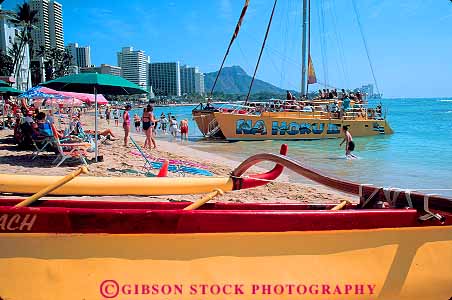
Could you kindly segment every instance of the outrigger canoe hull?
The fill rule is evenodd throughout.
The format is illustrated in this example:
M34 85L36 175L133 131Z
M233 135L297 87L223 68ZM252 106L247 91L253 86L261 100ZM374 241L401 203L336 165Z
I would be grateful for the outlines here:
M449 198L358 184L324 175L282 155L260 154L246 160L227 178L176 179L155 178L130 187L142 192L163 194L156 185L164 183L165 193L209 192L220 187L226 191L253 187L278 177L284 166L315 181L360 197L360 203L337 210L338 206L323 204L206 204L195 210L183 210L189 203L165 203L56 200L35 202L31 207L14 207L24 199L0 199L0 298L5 299L129 299L301 299L448 299L452 294L452 206ZM74 181L57 191L67 194L98 189L106 194L112 183L102 178L102 184L94 178L76 178L88 181ZM278 164L268 173L242 176L249 167L265 159ZM11 176L0 178L0 191L19 188ZM23 193L31 193L43 187L22 178ZM151 188L145 184L153 182Z
M0 254L0 296L4 299L29 299L38 300L61 299L73 300L84 299L212 299L220 297L224 299L361 299L448 299L452 293L450 282L452 275L452 232L450 227L399 228L332 231L238 233L161 234L0 234L1 249Z
M0 296L4 299L147 299L151 297L186 299L218 297L221 292L222 298L265 299L271 297L293 299L445 299L451 295L452 261L452 214L443 211L444 225L433 219L420 223L418 211L411 209L358 209L354 206L342 211L329 211L333 205L267 204L208 204L198 210L190 211L181 210L189 203L142 203L54 200L40 202L38 207L12 208L20 199L2 200L0 210L0 283ZM240 294L231 296L232 290Z

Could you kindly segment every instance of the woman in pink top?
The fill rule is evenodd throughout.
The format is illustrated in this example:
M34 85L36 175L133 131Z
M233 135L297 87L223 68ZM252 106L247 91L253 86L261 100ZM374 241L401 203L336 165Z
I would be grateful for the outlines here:
M125 134L124 139L124 146L128 147L128 140L130 129L130 117L129 112L131 109L131 105L127 104L129 105L126 105L125 110L123 116L123 126Z

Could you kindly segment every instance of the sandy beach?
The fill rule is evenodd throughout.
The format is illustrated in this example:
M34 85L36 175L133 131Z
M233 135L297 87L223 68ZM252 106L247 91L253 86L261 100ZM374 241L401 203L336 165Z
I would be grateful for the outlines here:
M356 197L346 195L316 184L310 184L290 183L284 173L278 180L258 188L231 192L216 198L215 201L249 202L324 203L338 203L343 200L357 201ZM99 155L103 155L103 162L89 161L89 174L82 176L94 176L121 177L125 176L142 177L146 176L142 170L144 162L143 157L131 153L137 149L130 143L129 147L123 147L123 139L124 135L122 127L115 127L113 121L108 125L104 119L100 119L98 124L100 130L110 128L115 135L116 140L99 143ZM69 160L59 167L55 167L51 164L55 157L54 153L44 153L32 160L32 150L20 151L14 143L12 129L0 130L0 173L5 174L62 175L66 175L80 166L80 160ZM154 157L169 159L175 159L195 162L203 165L216 176L227 176L240 162L226 159L216 153L210 153L194 149L178 140L170 142L165 138L157 138L158 147L155 151L147 149L146 152ZM202 195L163 195L150 197L128 197L129 200L146 201L192 201L197 199ZM94 129L94 118L86 113L82 118L82 123L86 129ZM133 127L131 136L143 147L145 137L142 133L136 133ZM109 196L108 199L117 200L124 199L124 197ZM256 167L253 171L259 173L266 170ZM170 172L167 176L174 177L181 176ZM184 176L200 176L187 174ZM94 154L88 158L94 158Z

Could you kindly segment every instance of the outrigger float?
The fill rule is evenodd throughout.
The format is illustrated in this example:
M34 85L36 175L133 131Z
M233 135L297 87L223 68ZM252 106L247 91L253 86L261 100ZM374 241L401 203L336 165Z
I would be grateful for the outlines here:
M49 192L54 195L118 195L207 194L195 202L139 202L98 200L91 198L80 200L27 200L13 195L0 201L0 297L4 299L140 299L148 297L191 299L195 296L207 299L221 295L226 298L238 296L226 293L225 285L238 285L241 299L267 299L271 297L322 299L446 299L452 295L452 199L403 190L389 189L355 183L325 175L285 156L288 147L282 146L280 154L261 154L248 158L227 177L209 178L117 178L77 177L73 173L69 178L52 176L0 175L0 193L27 194ZM264 203L205 203L211 199L225 192L250 188L265 184L276 179L285 167L316 182L359 197L360 203L300 204ZM250 167L263 160L277 163L273 169L264 174L244 175ZM205 286L205 294L199 294L201 285ZM48 188L57 178L58 184Z

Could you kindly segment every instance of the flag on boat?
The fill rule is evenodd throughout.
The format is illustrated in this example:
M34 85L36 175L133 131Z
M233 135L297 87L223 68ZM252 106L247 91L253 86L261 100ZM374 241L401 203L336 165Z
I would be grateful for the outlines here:
M244 17L246 13L249 4L249 0L246 0L243 8L238 22L235 29L233 37L231 41L231 45L233 41L234 41L238 34Z
M317 81L314 67L312 61L311 57L309 54L308 71L308 84L312 84L317 83Z

